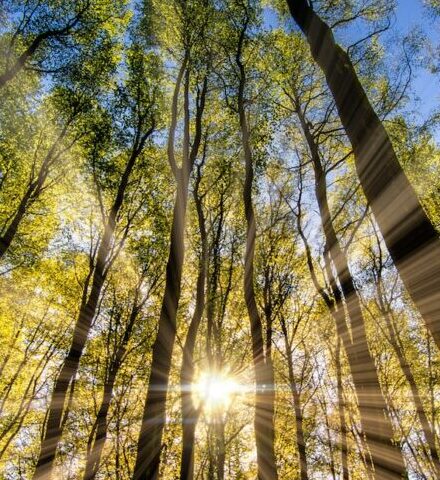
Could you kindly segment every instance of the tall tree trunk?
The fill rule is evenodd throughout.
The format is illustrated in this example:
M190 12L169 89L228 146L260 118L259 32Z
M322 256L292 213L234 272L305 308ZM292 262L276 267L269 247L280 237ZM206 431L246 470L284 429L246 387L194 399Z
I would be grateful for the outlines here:
M289 384L294 405L296 434L296 440L299 458L300 474L300 480L309 480L308 472L306 446L303 422L303 413L300 394L297 387L293 366L292 355L292 346L289 337L286 323L284 318L282 316L280 320L286 351L286 355L288 367L288 372Z
M189 123L189 71L186 70L184 102L184 134L182 168L177 168L174 157L174 138L177 121L177 104L181 81L186 69L188 58L188 52L181 67L175 88L172 107L172 118L168 142L168 158L177 182L177 191L174 205L169 254L166 270L165 290L162 303L157 336L152 349L152 363L141 427L138 440L136 462L132 480L149 480L158 478L162 445L162 438L165 421L166 399L171 361L176 332L176 320L181 288L181 280L184 257L184 234L186 215L189 178L195 160L197 156L201 140L202 118L205 105L207 82L205 77L202 90L197 95L197 111L195 121L195 134L192 147L190 152Z
M337 383L338 401L338 409L340 428L341 459L342 475L343 480L349 480L348 456L347 428L345 414L345 406L343 392L341 358L341 340L338 335L335 355Z
M168 380L176 331L176 322L177 310L180 297L182 272L184 256L184 230L187 202L188 178L181 178L178 182L177 191L173 213L169 255L166 270L166 281L160 316L158 333L152 349L152 362L147 395L138 442L136 462L133 480L148 480L157 478L160 460L161 447L163 429L165 424L165 414Z
M88 440L88 450L85 471L83 478L85 480L90 480L94 479L98 471L104 446L106 440L108 428L108 414L116 378L125 357L128 343L130 340L133 328L141 308L146 299L138 303L139 290L141 287L141 281L136 291L133 305L131 310L129 319L120 344L117 348L113 358L111 360L107 376L106 376L102 401L94 424Z
M201 176L199 167L194 194L194 198L196 206L201 240L201 254L199 262L199 267L196 292L196 304L195 309L186 338L183 350L183 358L180 378L181 382L182 424L182 451L180 471L180 480L192 480L194 475L194 460L195 432L199 415L199 410L194 404L192 396L192 387L194 380L194 366L193 368L195 343L199 326L202 318L205 305L205 290L207 271L207 237L202 202L198 192Z
M332 306L332 312L336 321L338 333L341 337L345 347L358 398L362 427L365 434L375 472L376 478L402 478L406 472L404 461L401 451L393 442L393 430L386 403L382 393L374 361L369 350L365 329L364 319L358 295L348 266L348 262L337 237L331 217L327 195L326 176L321 164L320 153L299 104L297 104L297 112L310 152L315 175L315 192L326 242L326 248L335 267L351 326L351 339L345 318L342 297L336 293L338 288L335 283L333 288L336 305Z
M245 69L241 59L246 25L240 35L236 58L236 62L240 72L240 77L238 95L238 109L245 164L245 179L243 193L243 197L247 227L246 232L246 247L244 265L244 291L246 304L249 317L252 341L252 351L256 383L255 406L255 418L254 423L257 453L258 475L258 480L270 480L277 479L276 459L274 449L274 404L275 398L273 365L270 356L270 351L265 354L262 323L256 302L254 286L254 257L256 233L255 216L252 201L253 169L253 161L249 135L249 129L246 117L244 91L246 80Z
M334 450L334 443L332 439L330 422L329 418L328 405L325 396L320 402L324 414L325 424L325 428L327 436L327 444L329 453L329 457L328 461L331 477L336 480L336 472Z
M225 420L220 412L217 419L214 424L215 434L216 456L216 471L217 475L216 480L224 480L225 476L225 460L226 454L225 431Z
M377 287L379 308L385 320L387 328L388 334L387 338L398 359L400 367L410 388L412 398L416 409L416 413L424 434L426 441L428 445L431 458L437 477L440 478L440 464L438 450L436 444L436 439L434 426L430 422L426 411L424 407L421 395L410 365L407 360L404 349L400 339L398 331L394 323L393 315L390 310L390 306L386 306L383 296L382 279L381 272L378 272L378 280Z
M77 373L80 361L96 310L103 285L107 274L108 259L111 249L115 231L118 214L122 206L129 178L136 160L142 148L143 144L138 148L134 148L123 173L114 202L111 208L102 239L98 248L96 264L94 268L91 290L88 295L88 281L84 285L83 300L74 329L72 342L55 383L48 411L48 418L34 475L35 480L51 480L57 447L61 439L63 427L63 415L65 407L67 392ZM145 135L145 140L151 134L152 129Z
M286 0L292 16L307 38L313 57L324 73L329 87L333 95L343 125L353 147L357 172L365 194L377 221L386 244L405 286L423 318L439 349L440 347L440 241L437 233L422 207L396 156L387 132L373 109L357 76L348 54L336 43L331 29L313 10L306 0Z

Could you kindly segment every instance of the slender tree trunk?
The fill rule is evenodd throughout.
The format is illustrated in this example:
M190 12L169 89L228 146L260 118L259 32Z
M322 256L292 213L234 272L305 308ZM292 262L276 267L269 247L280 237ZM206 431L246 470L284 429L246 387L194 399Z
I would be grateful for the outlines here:
M253 160L250 144L248 123L246 118L244 92L246 77L244 66L241 59L245 30L242 30L240 37L236 59L240 72L240 79L238 95L238 109L245 164L245 179L243 193L243 197L247 227L246 234L246 244L244 272L244 287L245 299L250 322L252 342L252 351L256 383L255 408L255 418L254 423L257 452L258 480L270 480L277 479L276 459L274 449L274 403L275 399L274 384L274 375L272 361L270 355L265 354L262 324L255 297L254 284L254 257L256 233L255 216L252 201L253 169Z
M329 422L328 406L327 402L324 397L320 402L322 406L323 411L325 420L325 424L327 436L327 444L329 451L329 466L332 478L336 480L336 471L334 453L334 445L332 439L330 421Z
M169 255L166 270L166 280L165 289L159 321L159 327L152 351L152 362L147 394L138 443L136 463L132 480L148 480L157 478L160 459L162 436L165 420L165 412L169 373L176 331L176 322L177 310L180 297L182 272L184 256L184 224L186 215L188 180L179 180L174 208Z
M215 423L214 427L215 429L216 453L216 468L217 476L216 480L224 480L225 476L225 459L226 455L225 432L225 422L220 413L219 417Z
M306 446L303 423L303 412L301 404L301 398L296 384L293 366L292 355L292 350L285 321L282 319L281 323L286 349L286 353L288 369L289 384L294 405L295 418L296 434L296 440L298 452L300 471L300 480L309 480L308 472Z
M152 480L158 477L162 444L162 438L165 421L166 399L171 361L176 332L176 320L181 288L181 280L184 257L184 232L186 216L189 178L194 162L197 156L201 140L202 118L205 105L207 82L206 77L201 91L197 98L197 111L195 121L195 134L192 147L190 152L189 123L189 71L186 70L184 104L184 138L182 168L177 168L174 158L174 137L177 121L177 103L181 80L185 71L188 58L188 53L181 67L173 96L172 119L168 142L168 153L169 161L177 182L177 190L173 212L169 255L166 270L165 290L160 315L158 333L152 349L152 363L141 427L138 440L136 462L132 480Z
M341 247L334 228L328 203L327 193L326 176L321 164L319 151L299 104L297 104L297 113L307 142L310 150L315 176L315 192L326 242L326 247L335 267L347 310L351 328L351 339L344 316L344 306L339 295L335 295L336 306L337 310L332 309L337 325L338 332L344 344L347 354L358 398L362 425L367 441L375 471L376 478L400 478L404 476L406 471L402 454L399 448L393 443L393 430L385 399L382 393L374 361L369 350L365 329L365 325L359 298L348 265L348 261ZM335 285L334 292L339 288Z
M72 342L55 383L48 411L48 418L34 475L35 480L51 480L57 447L61 439L63 427L63 417L68 389L74 380L79 366L80 361L96 310L101 292L107 273L108 260L116 226L117 217L122 205L129 178L140 150L134 148L122 176L114 202L111 208L97 254L97 259L93 274L92 284L90 292L87 297L88 284L86 281L83 296L86 301L82 303L74 329Z
M432 341L430 336L427 331L426 337L427 359L428 381L429 403L430 415L429 413L430 422L433 426L434 433L439 426L437 420L437 415L436 400L435 389L437 382L436 383L435 366L436 364L434 359L436 354L432 350Z
M183 358L180 378L181 382L182 424L182 453L180 471L180 480L192 480L194 475L194 460L195 432L199 416L199 410L194 404L192 396L192 387L194 380L194 353L195 343L199 326L202 318L205 305L205 290L207 271L207 237L202 202L198 192L201 177L199 168L194 192L194 196L198 217L199 228L201 240L201 252L197 282L195 310L188 331L183 350Z
M426 440L437 477L440 478L440 466L438 450L437 450L435 434L433 426L428 419L418 387L410 366L407 361L402 345L399 343L396 329L393 326L393 322L390 311L382 312L385 318L389 334L389 341L398 359L401 369L404 374L406 380L410 387L411 395L416 408L416 412Z
M84 476L84 480L89 480L94 479L98 471L107 434L108 425L107 418L113 391L114 384L119 366L113 364L110 371L104 386L103 398L91 433L88 440L89 451L87 457L86 466Z
M329 87L334 97L342 123L353 147L357 172L365 194L377 221L386 244L401 277L411 297L421 314L439 349L440 347L440 241L437 233L422 207L413 188L408 180L399 163L386 130L373 109L357 76L348 54L336 43L330 27L315 13L306 0L286 0L292 16L307 38L313 57L324 73Z
M348 456L347 428L345 414L345 406L343 393L341 359L341 340L339 336L337 338L337 343L335 355L336 363L337 386L338 396L338 409L340 428L341 456L342 476L343 480L349 480Z
M106 380L104 386L103 398L93 427L88 440L88 452L84 476L83 480L93 480L97 474L101 460L102 453L107 436L108 426L108 414L116 378L121 367L126 353L126 349L131 337L132 331L142 305L144 301L138 304L139 291L141 284L139 284L126 328L120 344L117 349L111 362Z

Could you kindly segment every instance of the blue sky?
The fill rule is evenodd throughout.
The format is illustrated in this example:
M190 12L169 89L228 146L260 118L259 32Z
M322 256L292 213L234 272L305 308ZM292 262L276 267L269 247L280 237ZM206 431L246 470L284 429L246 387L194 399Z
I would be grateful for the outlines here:
M440 21L430 18L424 4L424 0L397 0L397 8L395 13L395 17L390 30L383 37L384 41L391 38L397 34L401 37L404 37L414 29L418 29L431 41L433 45L440 45ZM415 120L420 123L427 119L430 113L439 108L440 104L440 75L434 75L424 68L419 68L413 71L412 91L411 91L409 109L415 111ZM276 13L270 10L266 10L264 17L264 22L267 27L278 25ZM353 36L360 37L358 27L353 32ZM351 31L346 33L352 35ZM437 57L437 64L440 62ZM437 50L437 56L440 54Z
M429 17L426 10L423 5L423 0L399 0L396 15L396 19L393 28L403 35L409 32L414 28L420 28L435 46L440 44L440 23L439 19L435 20ZM440 77L432 74L425 69L420 69L415 72L415 77L413 85L414 93L421 100L418 104L422 116L426 116L431 111L440 105Z

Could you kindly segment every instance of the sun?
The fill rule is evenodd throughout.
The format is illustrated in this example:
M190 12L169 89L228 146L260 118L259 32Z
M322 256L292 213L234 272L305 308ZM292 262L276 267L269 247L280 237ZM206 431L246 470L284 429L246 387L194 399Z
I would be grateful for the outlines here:
M209 413L225 411L232 401L235 394L239 393L240 387L238 383L231 377L222 373L205 372L200 375L199 381L193 385L193 393L196 403L201 404L204 410Z

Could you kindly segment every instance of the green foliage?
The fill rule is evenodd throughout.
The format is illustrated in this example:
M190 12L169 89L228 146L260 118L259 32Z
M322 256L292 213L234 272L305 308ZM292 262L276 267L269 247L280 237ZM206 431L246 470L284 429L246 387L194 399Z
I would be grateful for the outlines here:
M168 251L173 221L182 221L182 204L167 143L173 112L176 122L174 145L177 167L181 166L187 132L193 148L202 87L206 78L206 103L201 120L201 145L189 178L183 273L168 394L160 476L165 479L179 478L182 449L181 367L184 347L197 303L197 280L203 260L206 264L205 305L195 342L192 363L195 382L207 372L225 373L235 386L223 409L214 413L207 399L202 399L196 428L195 478L254 479L257 474L254 425L255 383L251 336L244 289L244 255L248 247L243 192L245 169L239 102L242 98L254 173L252 199L257 224L253 281L265 352L274 368L275 446L279 479L300 478L299 422L304 433L309 478L342 478L341 438L346 434L348 467L352 480L368 477L367 452L349 360L327 304L334 301L341 283L330 260L317 201L316 174L305 129L312 135L323 170L331 222L349 266L364 317L367 341L394 425L394 440L402 446L410 478L436 478L414 394L417 388L421 405L435 429L439 421L440 356L398 275L359 184L352 151L324 77L312 59L306 39L292 26L286 0L78 0L5 0L0 11L0 75L8 71L41 34L63 30L44 39L12 78L0 87L0 246L19 211L24 210L11 242L0 258L0 479L32 478L54 383L71 344L78 313L90 295L98 251L110 223L114 222L104 269L103 284L76 377L69 390L62 437L57 451L54 478L82 479L94 441L105 391L110 389L104 446L96 479L131 479L164 291L165 276L177 253ZM334 29L336 37L348 47L365 34L369 38L349 50L361 81L389 133L399 159L433 224L440 230L440 151L430 123L418 126L413 117L410 68L417 68L421 44L416 34L403 51L410 55L390 61L390 47L379 34L367 35L386 26L397 4L380 0L318 1L312 6ZM268 7L277 11L278 28L266 27ZM115 218L110 217L125 178L125 192ZM176 110L172 112L173 93L182 67ZM438 1L426 2L433 13L439 10ZM124 174L132 159L136 159L127 179ZM346 308L350 299L343 299L340 308ZM200 230L200 212L206 232Z

